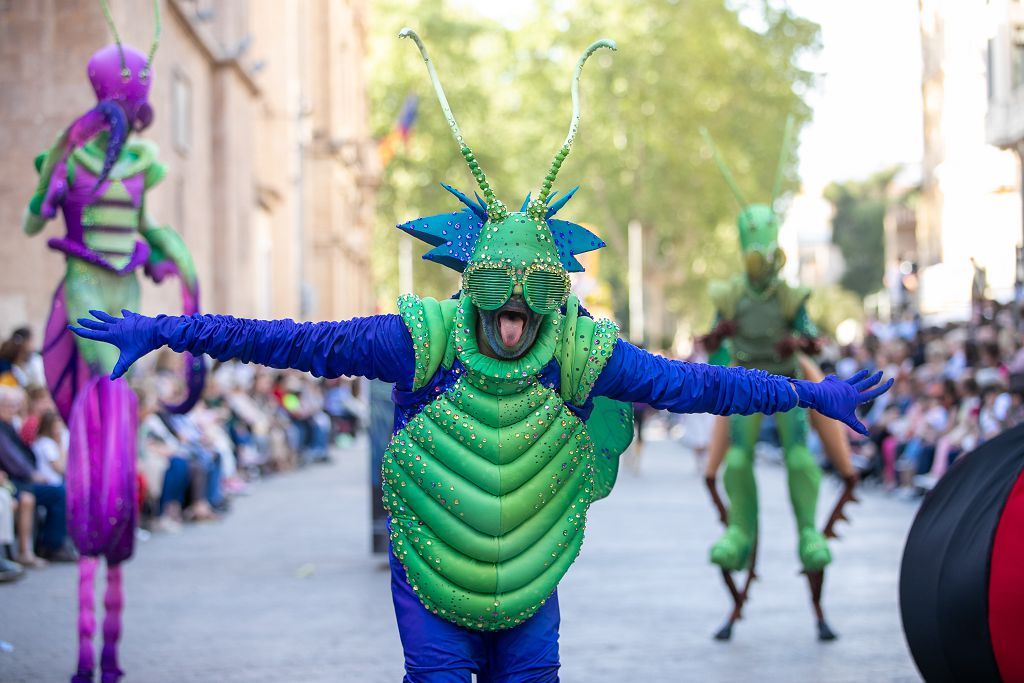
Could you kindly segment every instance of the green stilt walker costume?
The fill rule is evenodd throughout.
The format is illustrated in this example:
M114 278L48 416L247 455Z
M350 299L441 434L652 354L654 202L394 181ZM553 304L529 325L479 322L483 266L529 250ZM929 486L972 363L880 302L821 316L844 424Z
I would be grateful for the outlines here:
M727 281L714 282L708 290L716 311L716 326L705 342L714 352L712 363L736 365L794 377L800 376L795 351L813 344L818 333L806 310L809 288L789 285L778 275L786 259L778 243L779 218L774 208L781 172L776 181L771 204L747 204L717 150L714 155L726 180L742 207L736 223L746 271ZM735 415L730 418L731 445L726 455L724 481L730 504L726 533L710 548L711 561L726 570L737 571L746 566L758 532L758 497L754 471L754 452L761 424L762 415ZM784 454L790 497L798 531L798 554L805 571L819 571L831 562L831 556L825 537L814 525L821 472L806 444L808 418L806 409L797 408L774 417ZM780 168L785 159L791 124L786 129ZM709 135L703 130L706 140L714 147Z

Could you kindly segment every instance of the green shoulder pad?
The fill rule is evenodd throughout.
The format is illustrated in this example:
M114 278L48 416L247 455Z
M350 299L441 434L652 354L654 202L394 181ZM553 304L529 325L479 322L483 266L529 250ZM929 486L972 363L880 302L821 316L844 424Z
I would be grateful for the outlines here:
M618 326L606 319L599 320L578 316L578 300L572 294L566 304L566 312L560 345L556 353L560 366L561 381L560 394L565 402L581 406L588 398L598 377L609 360L618 336ZM631 443L634 434L632 405L602 397L595 397L590 417L586 420L586 428L595 448L594 487L594 500L607 497L616 481L620 456Z
M596 321L591 318L578 316L577 310L571 307L567 307L566 323L564 327L560 352L558 358L561 369L561 385L560 392L563 400L571 404L580 405L586 401L598 377L610 358L615 342L618 337L618 327L614 322L604 319Z
M153 163L145 170L144 183L146 189L150 189L161 181L166 177L168 171L166 165L158 161Z
M721 280L710 282L708 289L708 295L715 309L724 319L728 320L735 317L737 305L742 295L744 285L740 276L729 280Z
M791 321L795 319L801 307L805 305L811 294L810 288L803 286L792 286L784 282L780 282L778 289L778 294L779 300L783 313L787 320Z
M457 304L453 299L440 302L432 298L420 298L409 293L398 298L398 308L412 339L415 357L415 364L413 389L417 390L425 386L441 366L450 367L453 355L448 353L454 315Z
M48 150L40 153L35 157L34 162L34 166L38 175L42 170L43 164L45 160L48 155Z

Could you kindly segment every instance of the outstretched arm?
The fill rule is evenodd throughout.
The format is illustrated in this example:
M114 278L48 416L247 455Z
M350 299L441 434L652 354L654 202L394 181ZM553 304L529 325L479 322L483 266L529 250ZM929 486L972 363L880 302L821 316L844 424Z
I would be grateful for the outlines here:
M623 401L644 402L657 408L679 413L711 413L720 415L785 412L797 406L812 408L825 415L841 421L866 434L866 429L856 417L855 410L857 406L878 396L891 386L892 380L876 387L882 373L867 378L867 373L859 373L846 383L831 375L821 382L809 382L738 367L730 368L671 360L647 352L620 339L616 343L610 359L596 382L592 394Z
M113 378L120 376L137 360L146 354L165 345L177 352L187 351L194 355L206 354L220 361L235 359L281 369L295 369L330 378L345 375L358 375L411 386L414 361L412 342L401 318L396 315L380 315L337 322L297 323L291 320L264 321L217 315L161 316L153 318L125 311L120 319L101 311L89 311L95 317L78 319L81 327L71 327L73 331L83 337L112 344L120 349L121 355L112 373Z

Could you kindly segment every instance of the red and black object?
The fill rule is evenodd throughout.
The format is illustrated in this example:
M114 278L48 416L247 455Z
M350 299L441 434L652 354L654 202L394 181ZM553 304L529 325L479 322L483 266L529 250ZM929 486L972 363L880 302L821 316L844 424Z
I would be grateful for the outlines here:
M958 460L925 498L910 531L903 556L900 580L900 603L905 637L920 673L928 683L957 681L1018 683L1024 681L1024 424L1008 431Z

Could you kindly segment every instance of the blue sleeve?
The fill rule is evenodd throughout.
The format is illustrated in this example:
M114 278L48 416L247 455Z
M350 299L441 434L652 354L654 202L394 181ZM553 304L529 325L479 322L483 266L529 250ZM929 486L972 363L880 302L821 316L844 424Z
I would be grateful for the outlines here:
M179 317L161 341L178 353L187 351L195 355L206 354L220 361L235 359L280 369L297 369L319 377L362 376L404 386L411 386L414 368L414 350L408 331L400 316L391 314L367 317L338 322L298 323L291 320L266 321L236 318L229 315L196 315Z
M711 413L720 415L785 412L797 406L797 397L789 378L760 371L736 367L731 368L671 360L649 353L619 338L608 362L595 383L592 394L627 402L646 403L656 408L678 413Z

